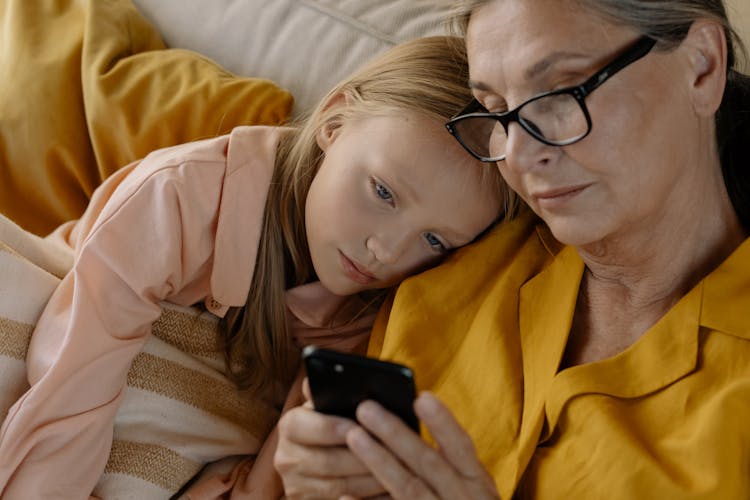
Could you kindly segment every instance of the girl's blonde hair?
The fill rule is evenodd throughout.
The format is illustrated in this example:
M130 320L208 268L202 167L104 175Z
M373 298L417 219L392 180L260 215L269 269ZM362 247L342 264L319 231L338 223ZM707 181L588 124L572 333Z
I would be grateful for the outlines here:
M316 279L307 244L304 211L308 190L324 155L316 140L324 126L338 127L347 120L387 113L419 113L444 122L462 109L472 97L468 87L468 70L463 40L454 37L438 36L418 39L398 45L372 60L331 90L309 116L298 121L280 142L265 210L259 250L251 286L246 305L240 308L232 308L221 323L225 342L224 349L228 368L240 387L259 390L273 383L283 390L289 382L298 358L292 343L285 302L285 290ZM494 166L478 166L476 174L487 178L481 180L505 199L506 207L512 207L514 198L510 195ZM363 303L376 308L382 295L363 293ZM333 106L329 104L339 97L345 98L346 105Z

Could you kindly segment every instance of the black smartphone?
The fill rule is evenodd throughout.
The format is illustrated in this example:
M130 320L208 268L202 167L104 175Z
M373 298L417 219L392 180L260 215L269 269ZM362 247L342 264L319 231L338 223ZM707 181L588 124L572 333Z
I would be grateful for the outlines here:
M413 409L413 403L416 396L416 389L412 370L403 365L358 355L345 353L307 345L302 352L314 406L319 412L350 418L356 420L355 411L360 402L368 399L376 401L388 410L401 418L411 428L419 434L419 422Z

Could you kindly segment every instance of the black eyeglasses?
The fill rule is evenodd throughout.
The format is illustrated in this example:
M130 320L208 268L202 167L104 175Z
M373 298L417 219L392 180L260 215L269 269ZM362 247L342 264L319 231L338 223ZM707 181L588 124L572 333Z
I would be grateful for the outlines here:
M592 126L591 119L584 99L609 78L625 67L648 54L656 43L655 39L644 35L614 60L580 85L565 88L543 93L529 99L512 110L501 113L490 113L475 99L457 115L445 124L447 129L470 154L484 162L497 162L505 159L509 124L516 121L522 128L542 143L553 146L566 146L579 141L589 134Z

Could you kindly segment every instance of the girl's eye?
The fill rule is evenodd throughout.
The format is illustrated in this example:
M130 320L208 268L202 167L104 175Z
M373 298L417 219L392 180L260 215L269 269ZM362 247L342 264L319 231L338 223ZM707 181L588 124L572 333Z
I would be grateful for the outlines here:
M433 234L428 232L424 233L424 237L428 244L434 249L441 253L444 253L448 251L445 245L441 242L439 238Z
M389 189L379 182L372 180L376 195L380 198L386 201L391 202L393 201L393 195Z

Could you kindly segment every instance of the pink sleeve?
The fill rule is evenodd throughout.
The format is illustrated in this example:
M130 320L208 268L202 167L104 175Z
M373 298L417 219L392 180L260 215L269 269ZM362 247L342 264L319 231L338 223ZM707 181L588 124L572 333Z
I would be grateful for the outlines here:
M212 236L225 165L217 163L159 165L165 158L158 156L148 159L117 187L82 242L73 269L63 280L46 307L33 334L27 358L28 374L31 388L11 409L0 431L0 497L7 499L24 498L88 498L105 466L111 444L114 416L121 401L131 361L143 346L153 321L160 316L159 301L168 298L207 272L213 252Z

